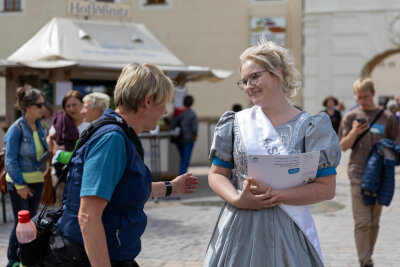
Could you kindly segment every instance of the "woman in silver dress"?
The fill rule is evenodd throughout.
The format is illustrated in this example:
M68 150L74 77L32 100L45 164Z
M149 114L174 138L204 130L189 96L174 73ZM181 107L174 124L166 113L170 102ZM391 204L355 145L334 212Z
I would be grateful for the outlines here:
M208 177L210 186L225 202L219 217L207 251L203 266L251 266L255 267L266 266L324 266L316 229L308 205L331 199L335 196L336 167L340 160L340 144L328 117L324 112L313 116L294 107L290 102L301 85L301 77L295 66L290 51L262 38L259 44L245 50L241 56L240 72L242 79L238 83L255 106L237 113L226 112L220 119L216 127L210 155L213 164ZM283 190L277 190L258 181L256 177L248 177L248 155L282 155L303 153L320 150L318 169L315 178L307 184Z

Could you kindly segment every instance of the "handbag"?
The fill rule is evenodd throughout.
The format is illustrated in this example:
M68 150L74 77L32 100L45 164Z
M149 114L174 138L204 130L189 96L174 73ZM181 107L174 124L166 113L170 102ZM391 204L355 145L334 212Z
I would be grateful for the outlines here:
M7 194L7 187L6 176L5 159L5 149L4 147L0 153L0 190L2 194Z
M56 196L55 191L53 187L52 183L51 166L47 168L47 169L44 173L44 182L42 195L41 200L41 204L45 205L48 201L49 205L54 205L56 201Z

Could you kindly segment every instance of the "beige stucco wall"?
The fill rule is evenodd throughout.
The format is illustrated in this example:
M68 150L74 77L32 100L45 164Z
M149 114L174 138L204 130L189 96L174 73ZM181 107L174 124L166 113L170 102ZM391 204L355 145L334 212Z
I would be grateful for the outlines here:
M214 68L226 69L234 71L234 75L229 79L215 84L209 83L191 83L187 84L190 94L194 95L196 101L194 108L200 116L217 116L230 109L233 103L239 102L244 106L249 106L249 101L236 85L236 81L240 79L238 71L239 63L239 54L250 45L250 18L255 17L269 17L284 16L287 20L287 46L294 51L299 68L301 68L302 29L301 16L301 1L277 1L267 4L254 4L250 1L244 1L236 0L227 2L210 0L195 1L185 0L173 0L171 8L159 10L143 10L134 14L134 21L144 23L167 47L187 64L210 66ZM301 105L301 97L297 101Z
M376 66L384 59L384 55L389 55L391 51L400 51L400 42L393 42L393 36L400 36L400 2L395 0L382 1L378 0L365 1L361 0L340 0L336 1L314 0L306 0L304 12L304 69L305 87L304 107L313 114L323 109L321 102L328 95L333 95L344 101L345 107L350 107L355 104L352 87L355 80L364 75L371 75L370 65ZM376 98L381 95L399 95L396 85L396 77L387 69L378 71L380 77L372 76L377 79ZM393 86L387 86L383 85L381 90L382 79ZM398 27L392 27L395 22Z
M298 67L301 71L302 61L302 1L294 0L272 1L265 1L265 3L255 3L251 0L238 0L226 1L204 0L200 1L188 0L170 0L168 6L160 8L143 8L140 0L119 0L120 4L130 4L133 17L125 22L143 23L161 42L184 62L189 65L208 66L213 68L231 70L235 72L231 77L218 83L202 82L192 82L187 84L189 91L196 99L193 108L200 118L208 117L217 118L235 103L241 103L243 107L248 107L250 103L242 91L237 86L235 82L241 78L238 73L239 57L242 51L250 45L250 21L252 17L278 17L282 16L286 18L287 32L286 39L287 47L292 50L296 59ZM66 0L50 1L44 0L26 1L26 11L18 15L0 16L0 31L2 35L2 39L7 38L0 46L0 58L6 58L22 45L53 17L68 17L66 10ZM192 160L192 164L205 164L207 156L207 141L199 141L195 148ZM0 81L0 98L4 100L4 82ZM207 140L206 133L202 126L200 140ZM4 115L4 103L0 100L0 115ZM296 100L296 104L302 105L302 98L300 95ZM88 18L92 20L106 20L103 18Z

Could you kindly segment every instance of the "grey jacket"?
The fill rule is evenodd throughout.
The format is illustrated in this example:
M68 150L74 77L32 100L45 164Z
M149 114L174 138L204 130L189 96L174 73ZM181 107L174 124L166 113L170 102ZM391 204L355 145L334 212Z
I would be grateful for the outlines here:
M193 142L196 137L197 137L198 121L197 117L195 113L192 109L188 108L180 113L180 114L172 119L171 124L171 128L173 129L176 127L180 127L180 131L179 140L180 143L184 143Z

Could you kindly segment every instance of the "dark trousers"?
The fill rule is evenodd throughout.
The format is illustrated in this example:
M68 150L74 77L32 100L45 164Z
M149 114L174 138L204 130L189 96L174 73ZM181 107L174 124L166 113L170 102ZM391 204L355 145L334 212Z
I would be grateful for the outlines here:
M193 150L194 142L185 142L187 143L179 144L177 145L181 157L180 164L180 168L179 175L185 174L187 171L190 161L192 150Z
M8 261L8 266L12 266L14 262L19 262L19 258L17 255L18 244L16 234L16 227L18 223L18 211L23 210L28 210L32 219L37 212L40 202L42 194L43 187L43 183L39 183L29 184L28 187L34 192L34 196L30 196L26 199L22 199L19 195L13 183L7 183L8 192L10 197L14 218L14 225L10 236L8 249L7 253Z

